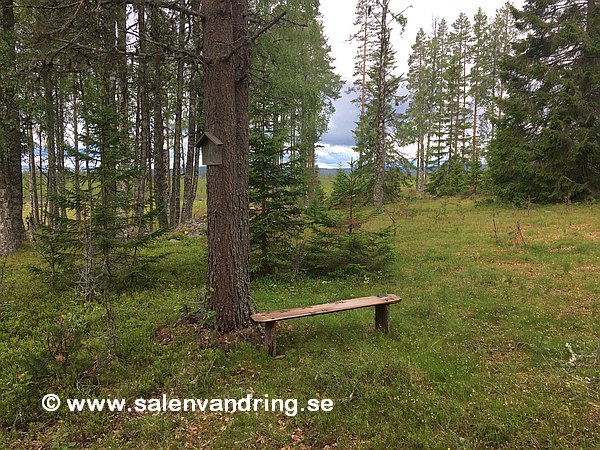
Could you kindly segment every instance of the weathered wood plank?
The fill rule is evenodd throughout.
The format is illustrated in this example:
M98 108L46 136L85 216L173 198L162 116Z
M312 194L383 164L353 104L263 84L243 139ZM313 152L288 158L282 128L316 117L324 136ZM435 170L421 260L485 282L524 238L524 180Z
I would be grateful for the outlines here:
M389 326L389 305L400 302L401 298L392 294L388 294L381 296L375 296L356 298L329 303L296 308L285 310L281 310L255 314L251 316L252 320L257 323L266 323L303 317L337 312L381 305L388 305L388 328Z
M269 322L265 324L265 346L268 352L271 357L276 357L276 338L277 322Z

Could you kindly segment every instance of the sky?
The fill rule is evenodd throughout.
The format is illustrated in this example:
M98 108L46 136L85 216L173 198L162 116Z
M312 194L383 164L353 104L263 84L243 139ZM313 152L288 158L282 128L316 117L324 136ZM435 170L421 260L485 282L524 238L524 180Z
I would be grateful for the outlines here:
M507 0L482 0L478 1L458 0L391 0L392 11L399 12L405 10L404 15L407 20L405 31L401 35L399 25L395 26L392 41L396 54L398 69L398 74L406 73L408 57L418 31L421 27L428 33L435 18L445 18L450 25L462 11L472 19L480 6L490 19L494 17L495 11L505 4ZM347 41L349 36L355 31L353 26L356 0L321 0L321 10L326 37L331 48L331 54L334 59L335 71L346 82L351 84L356 48L355 44ZM359 106L351 103L352 96L346 93L349 84L341 92L342 97L335 102L336 111L331 119L328 130L321 139L322 148L317 148L317 164L322 168L330 168L347 167L349 159L357 159L357 154L350 149L354 144L352 131L359 116ZM515 6L522 7L524 0L512 0ZM409 156L415 152L411 147L402 150Z

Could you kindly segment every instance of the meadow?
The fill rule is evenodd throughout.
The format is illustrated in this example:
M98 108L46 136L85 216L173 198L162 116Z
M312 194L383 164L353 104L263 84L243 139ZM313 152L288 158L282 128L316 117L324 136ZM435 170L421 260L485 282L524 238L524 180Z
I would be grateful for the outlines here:
M0 448L226 448L367 448L600 448L600 204L533 205L526 210L460 198L404 201L388 208L389 215L361 210L365 228L377 230L394 224L396 257L391 273L347 279L302 279L297 284L285 277L253 280L251 292L259 310L279 309L392 292L404 300L391 308L391 333L374 331L372 309L366 309L282 322L278 337L278 351L284 359L271 359L263 349L249 342L224 346L195 326L178 321L183 311L198 305L206 269L206 238L172 232L158 239L145 253L157 257L136 288L121 295L116 303L120 358L107 361L103 356L103 311L98 305L84 304L68 289L53 290L31 268L44 266L31 244L5 261L0 288ZM50 391L69 398L159 398L164 394L174 398L264 397L333 399L332 412L300 412L294 417L272 412L202 413L93 413L43 412L39 399ZM48 355L48 335L67 322L81 339L65 366Z

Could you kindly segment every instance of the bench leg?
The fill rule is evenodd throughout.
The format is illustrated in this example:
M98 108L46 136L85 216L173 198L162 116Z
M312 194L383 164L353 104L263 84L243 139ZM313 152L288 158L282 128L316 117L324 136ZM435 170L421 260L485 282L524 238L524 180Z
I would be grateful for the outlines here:
M276 357L276 334L277 322L269 322L265 324L265 346L268 352L271 357Z
M385 332L389 332L390 307L388 303L387 305L379 305L375 306L375 323L376 329L379 329Z

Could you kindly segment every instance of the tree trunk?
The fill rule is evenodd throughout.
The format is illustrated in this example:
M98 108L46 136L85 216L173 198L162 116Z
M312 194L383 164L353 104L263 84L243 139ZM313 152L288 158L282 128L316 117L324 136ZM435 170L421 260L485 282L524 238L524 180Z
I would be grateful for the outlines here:
M383 211L385 173L386 153L386 119L385 96L387 95L385 87L386 80L385 67L388 50L388 43L389 35L387 25L387 19L389 0L384 0L382 7L382 13L380 29L380 48L377 87L378 91L377 118L377 146L375 152L375 180L373 192L373 200L375 205L379 211Z
M57 111L58 115L57 126L57 135L58 139L57 152L57 166L58 170L57 173L58 195L62 200L66 197L65 163L65 126L64 103L64 99L63 95L57 95ZM66 206L61 202L59 209L60 218L64 220L67 216Z
M471 159L472 165L471 170L474 175L472 184L471 189L475 192L477 186L478 180L478 174L477 176L478 168L477 130L478 120L479 80L478 71L477 73L475 83L475 88L473 96L473 126L472 149Z
M177 69L177 83L176 104L175 119L174 142L173 170L171 190L170 211L170 221L172 226L176 226L180 220L180 198L181 188L180 184L181 156L182 117L183 103L184 64L183 58L179 58ZM185 22L185 15L181 11L179 25L179 44L182 48L184 44Z
M46 67L44 75L45 105L46 148L48 161L47 176L47 203L46 214L48 217L48 224L51 226L56 223L57 211L55 204L55 198L57 194L56 168L56 153L55 124L56 120L53 87Z
M43 147L42 140L42 130L39 126L38 133L39 143L38 148L39 150L38 154L39 160L39 167L38 165L39 173L39 196L40 218L39 216L40 223L47 224L46 220L44 208L43 177L43 156L42 151Z
M183 201L181 222L185 222L191 220L193 215L193 204L196 194L194 187L198 174L199 152L196 146L198 126L199 108L199 104L198 93L200 85L200 68L195 60L192 65L192 71L189 84L188 132L188 144L185 169L184 182L184 197ZM194 17L192 20L192 32L194 44L194 55L199 56L200 55L202 27L198 18ZM191 5L194 10L200 10L200 0L192 0Z
M139 173L136 185L136 224L138 228L138 235L141 236L147 232L145 219L144 221L147 180L149 189L151 189L150 179L151 167L149 160L151 153L151 144L150 117L148 93L147 57L141 56L138 66L138 82L139 84L137 102L137 114L139 138L138 139L139 146L137 155L139 168ZM137 11L139 31L140 35L145 35L146 31L146 15L144 6L138 6ZM146 43L145 39L140 39L139 44L139 52L143 55L146 53Z
M219 333L227 333L250 325L250 316L254 309L249 293L249 267L248 146L248 77L250 54L249 46L243 46L230 55L235 42L240 42L249 35L246 15L248 8L247 0L205 0L202 4L204 23L203 49L205 57L209 60L204 77L204 109L206 117L205 130L214 133L222 141L223 165L207 166L208 243L208 272L207 277L208 307L215 312L215 328Z
M39 222L39 207L37 187L37 180L35 158L35 146L33 132L33 127L32 118L29 116L27 126L27 142L29 166L29 189L31 208L29 223L30 228L34 230Z
M77 98L79 94L77 77L76 79L75 77L73 85L73 104L72 108L73 126L73 137L75 156L74 167L73 190L79 195L81 186L80 179L80 168L79 145L78 113L77 102ZM76 208L76 221L81 223L81 208Z
M17 80L14 74L14 65L16 61L15 38L15 21L13 0L2 0L2 39L0 43L5 49L7 59L6 64L12 66L7 69L3 67L0 80L4 84L3 88L1 109L2 113L0 128L0 254L7 254L13 252L22 244L24 237L24 229L22 217L23 200L21 162L21 136L19 122L19 112L17 104L16 85Z
M164 145L164 128L162 107L163 109L162 93L163 89L162 68L164 56L159 50L159 48L154 48L153 64L154 78L153 95L154 99L153 103L154 111L153 117L154 121L154 177L156 201L158 212L158 222L160 228L169 228L168 211L168 190L167 161ZM153 41L160 42L161 38L161 29L159 21L159 8L153 7L151 11L151 33Z
M197 116L197 102L198 78L197 73L194 69L190 82L190 91L188 121L188 141L185 170L184 179L184 197L183 201L181 222L185 222L191 220L195 195L193 188L194 182L194 172L198 169L195 165L195 155L198 150L195 146L197 138L196 134L197 124L196 126Z
M129 103L129 95L128 66L126 53L127 49L127 6L125 2L115 6L114 19L116 33L116 45L118 53L115 57L117 66L116 73L119 119L119 131L123 137L129 134L130 128ZM118 190L124 193L126 198L130 197L131 190L130 181L126 179L127 180L119 181ZM134 147L130 149L130 156L124 161L119 162L125 170L131 168L131 162L133 159L136 151ZM122 207L122 214L129 216L130 212L130 205L127 204Z

